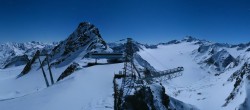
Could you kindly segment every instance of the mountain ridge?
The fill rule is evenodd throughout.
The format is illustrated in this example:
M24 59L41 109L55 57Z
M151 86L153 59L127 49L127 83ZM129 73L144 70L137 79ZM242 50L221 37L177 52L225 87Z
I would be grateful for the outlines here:
M133 50L135 51L134 62L138 69L142 71L146 69L157 72L175 68L180 66L184 68L183 75L167 81L164 76L150 80L157 85L155 86L152 85L140 90L135 94L128 98L128 107L137 107L137 104L132 99L138 97L143 99L139 100L142 107L155 107L163 109L168 107L182 109L203 109L207 110L216 109L234 109L238 107L248 109L245 105L249 103L246 94L250 93L247 85L249 74L250 52L248 51L250 43L234 45L223 43L215 43L208 41L195 38L190 35L180 40L173 40L168 42L151 45L143 44L133 40ZM77 97L80 101L85 101L85 108L92 109L92 106L87 106L90 102L84 98L90 96L95 98L95 102L100 99L91 95L99 95L98 91L104 91L104 102L111 104L113 98L112 93L112 80L114 73L120 73L123 67L123 63L110 64L104 59L100 59L101 65L88 66L89 63L93 63L94 59L86 57L87 53L94 52L107 52L124 53L126 44L125 40L120 40L119 42L107 43L101 36L98 29L94 25L87 22L82 22L70 36L56 45L52 45L44 50L43 54L50 54L49 60L45 57L40 57L43 63L41 67L37 56L46 46L38 42L33 42L29 49L23 49L23 45L17 45L18 50L26 50L20 52L13 49L6 55L10 55L14 52L12 60L7 60L9 65L13 65L17 62L22 64L0 70L4 74L9 74L9 69L17 68L21 70L23 62L31 62L26 65L28 72L21 73L17 79L13 79L16 75L16 71L12 72L13 76L2 79L3 83L0 87L3 100L8 100L14 97L19 97L27 95L27 92L34 91L39 94L31 94L27 99L41 97L40 93L47 94L46 99L53 100L58 103L54 105L49 105L59 109L62 106L55 106L64 103L64 96L72 99L71 96ZM48 88L44 87L44 81L41 75L41 69L48 77L49 69L46 63L47 59L51 62L51 69L54 79L57 79L56 84ZM0 100L0 104L8 109L7 101L1 102ZM26 100L34 104L41 103L40 100L33 100L36 101ZM14 105L21 103L14 98ZM24 55L27 50L30 56L17 56ZM13 81L7 88L4 84L9 84L9 80ZM81 103L74 108L83 108ZM151 98L141 97L148 94ZM15 92L8 96L9 91ZM72 106L76 103L66 103ZM36 50L37 55L33 55ZM12 88L13 85L17 88ZM66 93L70 96L65 96ZM69 84L71 86L64 86ZM84 94L86 90L88 93ZM33 51L28 51L30 49Z

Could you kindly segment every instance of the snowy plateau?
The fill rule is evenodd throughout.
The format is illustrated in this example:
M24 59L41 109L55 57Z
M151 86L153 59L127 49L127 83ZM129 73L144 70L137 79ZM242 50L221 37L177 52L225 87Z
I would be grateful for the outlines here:
M99 65L90 65L96 60L88 56L88 53L110 53L114 52L119 53L124 53L126 41L122 40L118 42L108 43L102 38L97 27L87 22L82 22L77 28L69 37L64 40L57 43L46 44L38 42L18 43L8 43L0 45L0 110L114 110L114 86L113 82L114 74L117 74L124 69L124 62L116 63L111 63L106 59L98 59ZM249 74L250 64L250 43L244 43L236 45L209 42L209 41L197 39L193 37L189 36L179 40L173 40L168 42L152 45L144 44L134 41L134 45L135 54L134 61L137 67L141 70L147 68L153 71L162 71L178 67L183 67L182 75L172 79L168 79L164 76L154 78L145 86L149 88L152 103L145 101L147 109L166 110L250 110L250 101L248 97L250 94L250 78ZM50 80L50 73L47 61L51 63L51 71L53 76L54 84ZM42 70L48 78L49 87L47 87L44 78ZM142 97L142 102L148 96ZM133 110L133 105L127 108ZM44 57L47 53L51 57ZM165 98L169 101L164 103ZM39 58L41 62L40 66Z

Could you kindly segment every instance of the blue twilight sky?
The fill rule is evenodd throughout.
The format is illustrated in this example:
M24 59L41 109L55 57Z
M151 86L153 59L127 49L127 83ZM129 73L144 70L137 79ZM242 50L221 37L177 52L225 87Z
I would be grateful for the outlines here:
M89 21L98 27L103 38L107 41L116 41L123 38L131 37L138 41L145 43L153 43L164 42L175 39L180 39L188 35L190 35L201 39L205 39L216 42L224 42L233 43L246 42L250 41L250 0L0 0L0 42L25 42L34 40L37 41L48 42L64 40L70 34L73 32L80 22L85 21Z

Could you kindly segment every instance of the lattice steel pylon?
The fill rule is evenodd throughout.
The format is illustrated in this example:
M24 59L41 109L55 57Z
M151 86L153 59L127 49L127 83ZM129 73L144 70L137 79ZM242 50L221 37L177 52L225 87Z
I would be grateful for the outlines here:
M140 76L138 72L137 74L136 68L134 65L134 55L133 42L131 38L127 38L127 43L124 45L126 45L124 57L125 58L123 71L122 74L117 75L118 80L119 79L122 78L122 81L119 88L115 80L116 76L115 74L114 81L114 92L115 90L114 99L114 109L117 110L122 110L125 101L125 97L129 95L131 95L131 93L135 87L137 78L136 75L138 75L139 78Z
M184 70L184 68L182 67L178 67L176 68L163 71L149 71L155 75L148 77L144 76L144 78L141 77L140 73L134 63L134 57L135 51L133 47L134 44L132 38L127 38L127 42L125 45L126 47L124 53L125 53L124 60L125 58L123 72L118 74L115 74L113 81L114 85L114 109L117 110L121 110L125 109L124 106L125 102L125 98L130 95L133 95L133 90L138 91L135 89L139 89L147 84L145 80L150 79L156 78L158 77L167 76L167 79L171 79L179 76L183 74L176 74ZM117 83L115 79L120 80L121 78L121 83Z
M136 75L135 72L136 74L133 64L133 56L134 52L133 47L132 38L127 38L127 40L125 52L125 57L124 68L123 73L125 77L123 78L122 82L121 91L123 92L123 96L129 95L132 90L134 86L134 83L136 79Z

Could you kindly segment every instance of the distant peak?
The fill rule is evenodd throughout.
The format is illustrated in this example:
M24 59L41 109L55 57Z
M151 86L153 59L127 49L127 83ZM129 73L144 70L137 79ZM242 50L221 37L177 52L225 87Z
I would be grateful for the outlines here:
M185 37L184 37L183 41L185 41L190 42L200 40L192 36L187 36Z

